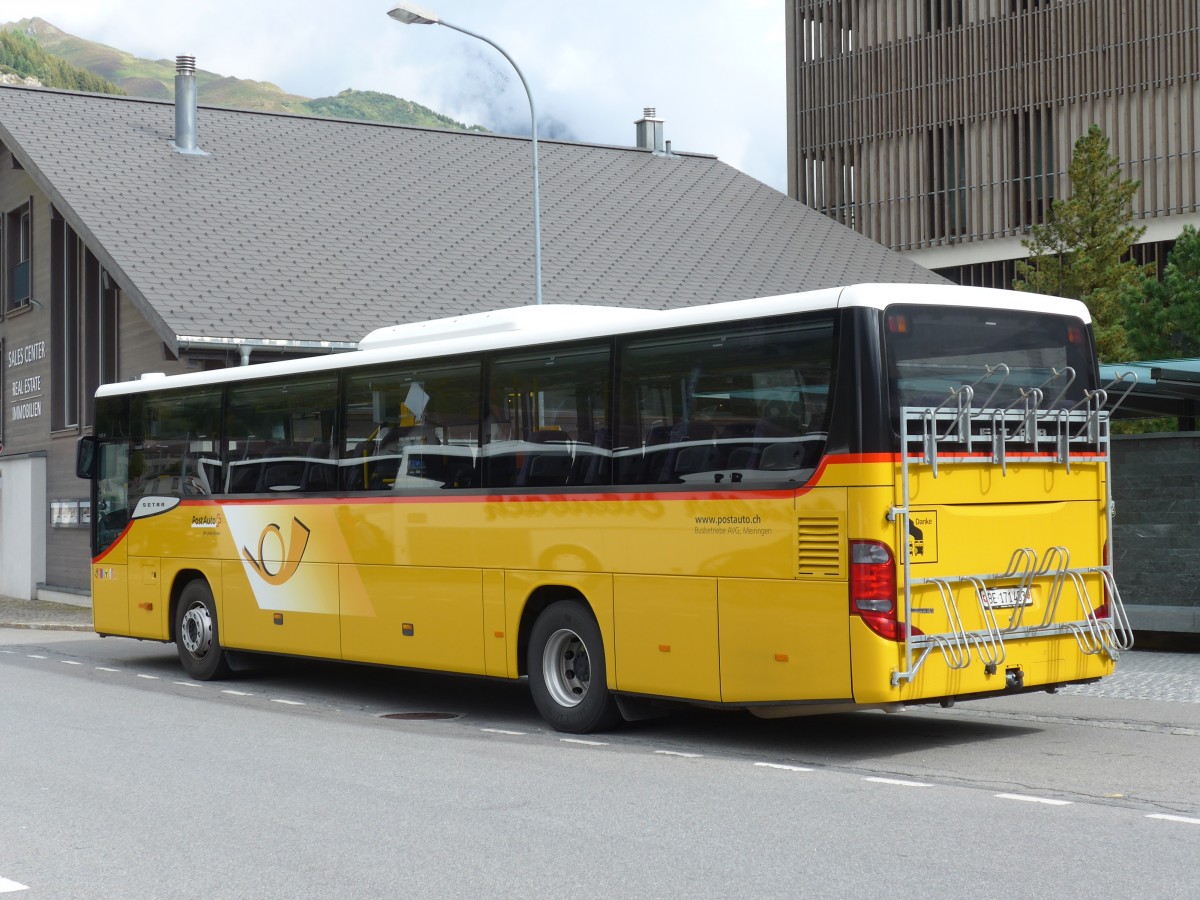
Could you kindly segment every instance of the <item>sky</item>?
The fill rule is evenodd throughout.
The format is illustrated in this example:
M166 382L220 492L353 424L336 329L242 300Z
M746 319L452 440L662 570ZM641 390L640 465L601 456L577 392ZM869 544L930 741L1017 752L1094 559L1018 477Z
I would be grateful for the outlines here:
M421 5L446 21L483 35L503 48L522 70L536 105L539 137L628 146L634 144L634 124L645 107L654 107L674 150L713 154L776 189L786 192L786 138L784 0L420 0ZM500 53L482 41L442 26L401 25L385 15L394 3L383 0L0 0L0 23L37 16L70 33L154 60L194 54L199 68L229 76L273 82L286 92L308 97L330 96L348 88L379 91L413 100L464 123L512 134L529 134L529 104L516 73Z

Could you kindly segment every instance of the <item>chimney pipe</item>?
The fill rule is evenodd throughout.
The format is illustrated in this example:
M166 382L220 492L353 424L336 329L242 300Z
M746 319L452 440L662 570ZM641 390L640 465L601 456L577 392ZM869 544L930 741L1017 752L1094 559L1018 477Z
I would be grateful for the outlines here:
M175 135L174 146L177 151L187 154L204 155L197 147L197 93L195 71L195 56L181 55L176 58L177 67L175 79Z
M663 120L656 117L656 108L648 107L644 109L643 118L635 121L636 133L636 146L643 149L649 149L657 155L665 155L663 137Z

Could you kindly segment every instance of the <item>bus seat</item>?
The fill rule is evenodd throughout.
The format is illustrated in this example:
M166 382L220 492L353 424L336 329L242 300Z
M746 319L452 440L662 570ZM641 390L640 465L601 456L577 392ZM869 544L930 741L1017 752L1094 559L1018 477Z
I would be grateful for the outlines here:
M326 442L315 442L309 446L306 456L301 484L301 490L308 491L325 491L334 490L336 486L336 462L330 459L330 444Z
M766 446L762 452L759 465L759 469L774 470L784 470L795 469L803 467L806 453L804 444L797 442L781 442Z
M759 448L755 446L739 446L730 451L727 462L727 468L738 470L752 469L756 467L759 455Z

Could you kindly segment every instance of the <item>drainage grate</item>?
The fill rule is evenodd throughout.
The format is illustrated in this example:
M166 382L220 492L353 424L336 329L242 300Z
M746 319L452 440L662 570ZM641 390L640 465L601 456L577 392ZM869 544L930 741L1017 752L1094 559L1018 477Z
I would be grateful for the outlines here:
M464 714L445 712L402 712L398 713L384 714L379 717L387 719L409 721L425 721L448 720L462 718Z

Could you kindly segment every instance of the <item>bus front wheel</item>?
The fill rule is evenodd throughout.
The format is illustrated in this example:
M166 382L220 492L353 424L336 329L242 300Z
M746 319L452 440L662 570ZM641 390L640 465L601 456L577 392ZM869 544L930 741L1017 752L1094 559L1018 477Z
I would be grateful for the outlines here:
M201 578L187 584L181 593L176 611L175 638L180 659L185 672L192 678L205 681L223 678L231 672L226 655L219 643L215 605L210 588Z
M570 600L553 603L540 614L532 629L528 646L527 668L530 687L536 707L545 720L558 731L570 733L587 733L611 728L622 719L607 685L606 664L603 643L599 628L589 609L582 603Z

